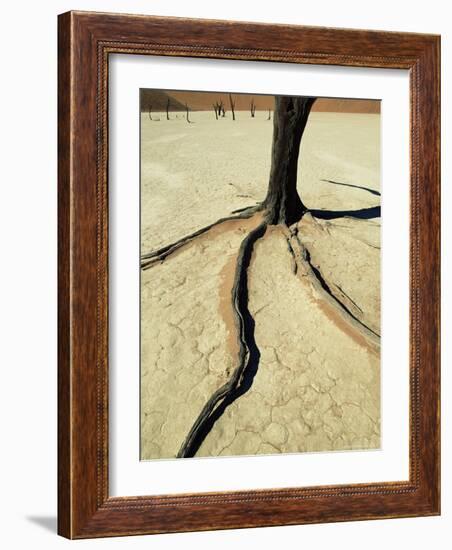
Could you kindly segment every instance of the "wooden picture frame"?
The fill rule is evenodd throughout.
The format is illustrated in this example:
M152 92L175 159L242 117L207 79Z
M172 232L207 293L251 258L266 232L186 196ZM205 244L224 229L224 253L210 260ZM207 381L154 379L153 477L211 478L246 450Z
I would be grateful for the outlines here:
M440 37L432 35L307 27L81 12L70 12L59 16L58 195L59 222L58 265L59 314L58 319L58 533L69 538L80 538L387 518L436 515L440 513L440 374L439 370L440 228ZM410 472L409 481L215 493L133 497L109 497L108 484L108 67L109 55L113 53L251 60L312 64L407 69L410 74L411 140L410 159Z

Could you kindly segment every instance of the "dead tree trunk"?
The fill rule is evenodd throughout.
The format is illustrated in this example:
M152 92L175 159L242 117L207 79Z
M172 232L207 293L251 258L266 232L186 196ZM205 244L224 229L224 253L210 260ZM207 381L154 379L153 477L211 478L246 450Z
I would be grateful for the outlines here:
M191 122L189 119L189 107L187 103L185 103L186 111L186 119L188 123L192 123Z
M266 219L269 224L283 224L290 225L299 220L307 209L303 203L297 191L297 172L300 143L315 98L276 96L273 120L273 135L271 169L267 195L264 201L263 206L266 211Z
M231 94L229 94L230 108L231 106L232 118L234 122L235 120L235 100L234 102Z
M250 105L250 110L252 119L253 118L255 117L256 105L254 101L254 99L252 99Z
M166 109L166 114L167 120L170 120L169 115L170 102L170 98L168 96L167 100Z

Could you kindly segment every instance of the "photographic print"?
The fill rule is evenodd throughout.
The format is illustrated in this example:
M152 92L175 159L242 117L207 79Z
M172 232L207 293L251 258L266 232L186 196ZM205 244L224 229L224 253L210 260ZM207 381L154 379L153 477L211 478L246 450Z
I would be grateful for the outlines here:
M141 377L141 460L379 449L380 443L380 102L376 100L140 89L141 144Z

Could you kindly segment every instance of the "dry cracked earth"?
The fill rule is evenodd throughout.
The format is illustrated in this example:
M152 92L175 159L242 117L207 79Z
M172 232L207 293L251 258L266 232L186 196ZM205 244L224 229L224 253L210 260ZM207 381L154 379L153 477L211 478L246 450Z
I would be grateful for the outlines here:
M211 139L212 123L198 113L198 125L184 125L182 120L158 126L143 122L142 179L143 209L141 291L141 459L268 454L378 448L380 444L380 236L378 159L379 121L376 115L343 115L312 113L303 141L300 164L300 193L312 211L291 227L266 226L250 247L249 261L244 270L250 348L245 371L241 374L240 389L224 401L212 400L232 379L239 363L241 334L234 307L233 292L242 242L262 225L261 213L214 223L237 209L257 203L263 197L268 179L267 151L271 144L271 125L261 121L226 127L220 137L224 142L218 151L236 147L238 140L244 149L229 169L224 158L215 171L207 160L195 155L193 143ZM179 195L178 212L173 214L168 189ZM259 149L262 162L245 162ZM191 433L191 453L180 455ZM211 224L215 225L186 240L179 240ZM188 185L192 184L191 201L183 201ZM175 223L161 223L165 216ZM337 142L338 134L349 137ZM205 414L209 402L212 410Z

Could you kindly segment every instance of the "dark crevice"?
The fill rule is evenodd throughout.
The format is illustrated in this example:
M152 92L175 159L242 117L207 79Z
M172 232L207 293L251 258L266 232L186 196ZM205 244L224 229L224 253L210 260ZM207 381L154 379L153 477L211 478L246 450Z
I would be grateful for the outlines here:
M238 256L234 284L232 290L232 299L239 339L239 364L228 381L212 395L203 408L182 445L177 455L178 458L186 458L194 456L218 419L222 416L228 406L250 389L258 369L260 358L260 353L254 337L255 322L248 308L248 295L247 272L251 259L255 242L265 234L267 223L263 222L244 239L241 245Z

